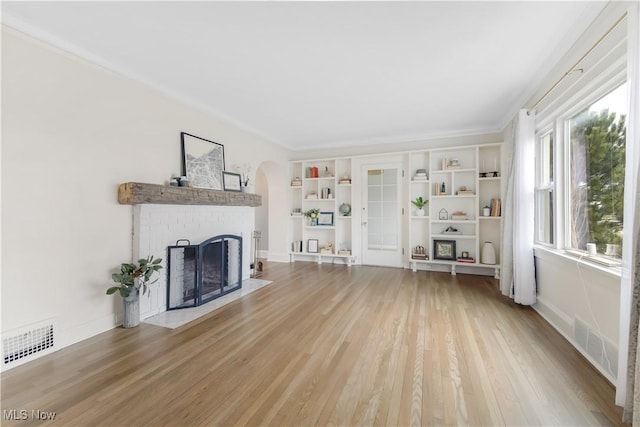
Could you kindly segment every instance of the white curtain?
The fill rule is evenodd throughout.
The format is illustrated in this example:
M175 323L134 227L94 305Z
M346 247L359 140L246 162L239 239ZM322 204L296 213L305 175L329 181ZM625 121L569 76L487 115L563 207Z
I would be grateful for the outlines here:
M627 21L628 38L627 77L629 100L629 109L627 118L625 184L623 263L621 285L621 309L619 361L619 368L617 386L616 403L624 402L623 420L634 425L640 425L640 351L638 333L640 326L640 4L636 3L629 7Z
M502 248L501 292L509 296L516 302L525 305L533 305L536 301L536 290L533 245L534 237L534 196L535 174L535 117L526 110L521 110L512 125L511 155L507 165L507 180L506 195L503 205L504 225L503 229Z

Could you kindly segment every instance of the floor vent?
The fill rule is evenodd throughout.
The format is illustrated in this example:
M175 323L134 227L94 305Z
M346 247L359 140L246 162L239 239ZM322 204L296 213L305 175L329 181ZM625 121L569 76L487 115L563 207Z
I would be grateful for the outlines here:
M12 334L11 336L3 338L3 353L4 365L10 364L35 354L41 353L54 347L54 326L52 322Z
M576 317L574 320L574 339L577 345L596 363L603 369L615 378L617 377L617 366L618 356L616 347L611 343L605 339L596 331L590 328L587 323Z

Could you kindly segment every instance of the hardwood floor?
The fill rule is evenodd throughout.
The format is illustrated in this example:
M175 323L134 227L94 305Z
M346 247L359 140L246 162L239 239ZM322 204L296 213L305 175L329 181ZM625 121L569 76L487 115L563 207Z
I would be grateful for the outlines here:
M614 405L614 388L589 365L579 353L530 308L522 307L501 296L493 278L359 266L350 267L306 263L284 264L269 263L261 277L275 282L198 320L174 330L144 324L132 330L118 328L2 374L2 410L55 411L57 417L46 425L104 426L141 425L191 426L196 425L304 426L321 425L621 425L621 409ZM27 426L46 423L38 420L7 421L3 424Z

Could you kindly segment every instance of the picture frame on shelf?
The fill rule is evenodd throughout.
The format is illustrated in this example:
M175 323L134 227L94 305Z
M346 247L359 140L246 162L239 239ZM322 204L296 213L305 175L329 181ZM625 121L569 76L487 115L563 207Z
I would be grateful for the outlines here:
M237 173L222 171L223 181L223 190L226 191L241 192L241 175Z
M186 176L193 187L219 190L223 190L223 178L222 173L225 169L224 152L224 145L181 131L182 164L183 170L182 176Z
M308 239L307 246L307 252L310 253L318 253L319 249L318 243L318 239Z
M434 250L433 257L435 260L439 260L456 261L456 240L434 240Z
M332 212L319 212L318 221L318 226L333 226L334 224L334 213Z

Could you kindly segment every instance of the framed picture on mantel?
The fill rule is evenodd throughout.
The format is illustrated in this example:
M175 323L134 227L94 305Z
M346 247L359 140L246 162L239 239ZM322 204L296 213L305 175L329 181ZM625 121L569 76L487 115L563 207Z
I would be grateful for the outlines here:
M224 191L230 191L241 192L241 175L236 173L224 171L222 172L223 180L223 187Z
M224 154L224 145L193 135L181 131L181 137L183 168L183 175L185 175L193 187L205 188L219 190L223 190L223 178L222 173L225 169Z

